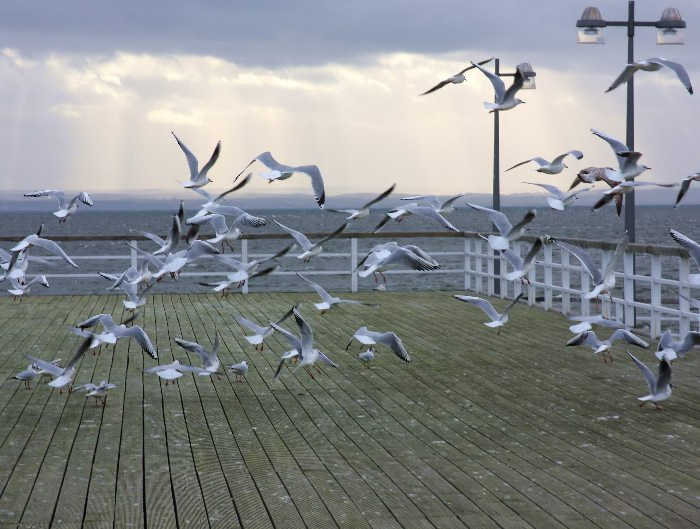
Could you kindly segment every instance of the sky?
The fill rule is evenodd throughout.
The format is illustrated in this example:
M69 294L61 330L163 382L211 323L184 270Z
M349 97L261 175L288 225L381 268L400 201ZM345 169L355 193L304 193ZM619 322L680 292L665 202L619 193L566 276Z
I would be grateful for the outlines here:
M4 0L0 12L0 190L3 194L51 188L91 192L152 190L177 191L188 176L186 161L170 131L174 132L204 163L221 140L221 156L211 172L211 192L226 189L236 174L256 155L269 150L281 162L293 165L318 164L326 182L326 193L381 192L394 182L401 193L490 193L492 184L493 117L481 104L493 98L492 86L480 71L469 71L466 84L450 85L428 96L417 95L474 61L499 56L502 71L512 71L516 64L529 61L537 73L537 89L519 92L526 104L500 114L501 169L538 155L548 159L574 148L585 152L582 160L569 159L567 172L554 176L540 175L531 163L501 175L502 194L534 191L525 181L545 182L567 187L580 167L615 165L612 149L589 131L592 127L625 140L625 88L603 93L626 65L625 29L606 28L606 46L577 45L575 23L588 3L556 0L502 0L498 2L363 0L348 2L323 0L189 1ZM700 95L689 95L669 70L635 75L636 149L644 153L641 161L652 168L644 179L669 184L700 170L696 130L700 119ZM674 0L688 27L685 46L657 46L655 28L638 28L635 40L635 58L663 57L682 63L700 87L700 1ZM307 178L302 175L268 186L261 177L247 188L254 193L310 190ZM596 4L608 21L626 19L627 0L601 0ZM636 17L642 20L657 20L667 3L648 0L636 1Z

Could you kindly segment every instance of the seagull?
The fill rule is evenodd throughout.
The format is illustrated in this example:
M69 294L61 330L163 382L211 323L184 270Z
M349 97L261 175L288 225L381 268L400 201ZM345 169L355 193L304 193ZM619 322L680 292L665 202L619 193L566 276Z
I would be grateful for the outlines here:
M489 216L491 221L499 231L501 235L488 235L489 246L494 250L504 250L508 248L510 243L520 238L524 231L525 226L535 218L536 214L536 209L530 209L519 223L514 226L511 224L506 215L499 211L470 203L466 203L471 207L480 211L486 212Z
M337 365L323 353L313 347L313 333L311 328L295 307L292 312L300 332L299 338L287 330L278 326L275 322L269 321L270 325L287 339L298 354L299 361L293 372L304 367L313 380L316 380L310 369L319 360L326 365L337 369ZM282 357L275 374L273 380L278 378L282 367L286 359ZM316 367L317 371L320 373L319 367Z
M204 198L207 202L201 205L200 209L194 216L186 220L189 225L193 219L211 213L228 214L237 216L245 212L234 206L223 206L219 203L223 202L226 196L242 188L249 183L252 173L248 173L241 182L216 196L214 196L201 187L190 188ZM263 223L262 226L266 222L265 219L262 219Z
M478 69L489 79L493 86L495 93L495 102L484 102L484 107L492 112L511 109L524 102L514 96L523 86L525 78L519 65L516 70L511 86L506 90L504 82L496 75L484 69L480 66L472 62L471 64Z
M16 278L8 276L12 288L7 291L14 296L13 301L19 297L21 302L25 293L30 292L30 285L37 282L43 286L48 288L50 285L45 275L39 275L41 276L36 276L29 281L24 280L24 277Z
M227 279L220 280L215 282L199 282L199 286L214 287L210 290L213 292L222 292L222 297L227 297L232 284L237 282L237 287L242 286L245 282L255 278L260 277L274 273L280 269L279 265L275 265L264 269L255 271L254 273L242 272L239 271L227 274Z
M700 180L700 172L696 172L684 178L681 182L681 186L675 201L674 207L677 208L680 202L688 191L692 182Z
M131 338L135 339L139 346L154 359L158 358L157 352L148 336L141 326L135 325L128 327L122 323L117 325L110 314L96 314L76 326L83 330L94 327L100 322L105 330L110 333L117 339L122 338ZM126 321L129 322L134 318L133 316Z
M201 376L210 376L217 373L221 363L218 354L220 346L218 331L215 331L215 340L213 345L211 351L207 351L204 347L197 343L184 340L176 337L174 340L179 346L188 351L198 355L202 363L202 369L195 372Z
M539 252L543 245L543 241L540 237L536 238L524 259L523 259L512 250L510 249L500 250L501 254L505 256L509 263L513 266L514 270L504 274L505 279L512 281L519 279L523 282L531 283L527 277L527 273L531 270L534 265L534 258Z
M141 232L142 235L161 246L157 250L153 252L153 255L166 254L170 253L179 243L181 235L182 227L184 220L184 205L182 200L177 214L173 216L170 232L165 240L160 237L159 236L149 232Z
M38 371L34 368L33 364L29 364L26 369L14 375L12 378L22 381L26 389L31 389L30 382L38 375Z
M557 156L550 162L541 157L535 157L521 162L514 165L508 169L506 169L506 172L510 170L533 161L538 164L537 172L552 175L561 173L567 167L563 162L564 158L570 154L579 160L583 158L583 153L579 150L571 150Z
M314 244L302 233L292 229L282 224L275 220L275 223L294 238L304 251L296 257L306 262L309 262L311 258L320 254L322 250L322 244L339 234L346 228L347 223L342 224L340 227Z
M471 65L466 67L450 77L446 79L441 81L437 84L425 92L419 95L426 95L436 91L449 84L458 84L466 81L464 74L477 66ZM482 65L487 63L494 59L492 57L490 58L479 62L476 64Z
M334 306L341 303L345 303L359 305L366 305L368 304L356 300L344 299L330 295L324 288L297 272L294 273L311 286L315 290L321 298L321 303L314 303L314 306L324 314Z
M68 329L73 333L83 338L91 337L92 339L89 349L100 348L104 344L116 344L116 336L110 332L106 331L106 330L101 333L97 333L85 330L78 327L72 327ZM95 355L96 351L93 351L93 355Z
M592 324L598 325L604 327L617 329L626 327L623 324L605 317L601 314L594 314L596 315L582 316L573 316L565 315L571 321L576 321L581 323L571 325L568 329L573 333L578 334L592 329Z
M388 196L394 191L396 184L394 184L379 195L363 205L358 209L338 209L340 210L329 209L329 211L347 213L351 215L345 220L355 220L365 218L370 215L370 207L379 202Z
M357 274L363 278L373 274L376 282L376 274L380 274L386 284L386 279L383 273L385 270L396 267L406 267L414 270L423 271L429 271L439 269L440 264L417 246L413 245L398 246L395 242L383 244L375 246L365 258L359 263L358 268L363 265L365 268Z
M369 369L369 363L373 361L375 357L374 353L372 349L369 349L363 352L362 352L357 355L358 358L363 364L366 369Z
M221 214L207 214L194 219L190 219L189 224L197 227L197 231L202 224L208 223L215 229L215 236L206 240L206 242L213 244L221 243L221 252L224 253L224 245L228 245L232 251L233 247L230 242L239 238L241 234L240 229L235 226L239 221L239 217L234 220L234 227L231 228L227 225L225 217ZM246 214L242 214L240 218L243 219Z
M393 332L380 332L368 330L364 325L354 333L347 345L345 349L348 350L353 340L358 340L361 344L370 346L369 351L374 351L374 345L379 344L388 346L397 357L406 362L411 362L410 356L399 337Z
M89 194L83 191L68 201L62 191L58 190L41 190L24 194L25 197L47 197L57 199L59 207L57 211L53 212L54 215L59 218L59 223L66 223L70 217L76 213L79 201L89 206L93 206L94 204Z
M32 364L32 367L37 370L37 373L41 381L48 376L51 381L55 375L50 371L46 370L35 364ZM56 358L49 363L60 368L60 364L61 360L60 358Z
M610 86L605 92L610 92L622 84L627 82L638 70L649 71L657 71L664 67L668 68L674 71L679 80L690 94L693 94L693 89L687 72L681 64L662 58L650 58L642 61L637 61L627 65L620 75L616 78Z
M115 389L117 387L114 383L110 383L106 380L102 380L99 384L88 383L72 388L76 391L83 389L88 391L87 397L91 396L95 398L95 405L98 406L99 401L103 407L106 405L107 391L111 389Z
M247 361L243 360L241 362L227 366L227 367L235 373L236 377L236 381L243 381L249 369Z
M592 187L583 188L575 192L566 194L562 192L559 188L554 185L530 182L522 182L524 183L538 186L548 191L550 194L547 198L547 202L551 209L563 211L567 205L568 205L578 198L578 194L589 191Z
M234 183L246 169L256 161L260 162L267 167L270 171L261 175L270 183L276 180L284 180L290 178L294 173L299 172L303 173L310 177L312 186L316 200L320 208L323 208L325 203L325 194L323 178L319 169L316 165L292 166L287 165L277 162L268 150L255 157L239 174L234 180Z
M460 194L452 196L446 200L442 201L437 195L415 195L401 198L402 201L410 201L423 200L427 201L429 205L441 215L443 215L455 211L454 202L458 199L465 195L465 193L460 193Z
M668 229L671 236L678 244L682 246L688 251L691 258L700 266L700 244L674 229ZM700 274L688 274L688 281L690 285L700 286Z
M637 163L643 153L633 151L626 145L620 141L597 130L591 129L592 133L607 142L613 150L617 159L619 167L618 171L612 170L607 171L606 175L609 179L618 181L627 180L631 180L638 176L643 172L652 168Z
M623 180L614 187L604 192L600 199L596 202L592 208L594 211L602 207L614 199L619 195L623 195L632 192L635 187L650 185L660 187L669 188L677 186L679 184L660 184L646 181L632 180ZM618 210L618 217L620 214Z
M637 399L641 401L640 408L644 406L647 402L653 402L658 410L662 409L658 404L658 402L669 399L674 386L671 382L671 365L664 357L659 361L658 376L655 377L651 370L628 351L627 353L643 374L649 388L649 394L643 397Z
M221 148L221 141L218 142L208 162L200 170L198 160L194 155L180 139L171 131L176 140L186 157L190 173L190 180L182 183L181 185L186 188L199 188L213 181L208 178L207 174L217 160L219 156Z
M372 233L377 233L389 220L393 219L399 222L406 216L412 214L420 215L441 224L445 228L451 231L457 232L461 231L454 226L446 219L432 206L421 206L414 203L410 203L389 211L382 220L374 229Z
M184 371L189 371L189 367L180 363L178 359L169 364L164 364L144 369L144 373L155 374L166 381L164 385L168 385L169 382L174 380L181 377Z
M610 292L615 285L615 269L618 263L621 259L628 242L628 237L626 231L622 238L616 247L615 252L603 271L597 267L589 253L581 247L576 246L560 241L554 239L553 243L568 251L580 261L583 267L590 275L594 283L594 288L589 292L584 295L584 299L592 299L607 292L612 302L612 296Z
M613 359L610 352L610 348L615 341L623 340L631 344L644 348L648 348L649 344L631 332L625 329L616 329L607 340L600 341L597 337L594 331L584 331L571 338L565 345L570 346L587 345L593 350L595 354L607 352L609 360L612 364ZM606 364L608 361L603 353L602 357Z
M144 261L141 270L131 267L126 270L119 276L114 275L102 272L97 273L102 277L115 282L106 290L113 290L119 287L126 293L128 299L122 300L123 304L126 309L133 310L146 304L147 300L146 295L151 288L155 285L155 282L148 284L146 288L139 293L138 288L138 284L143 280L147 281L152 275L148 267L148 261Z
M455 295L453 297L458 300L475 305L483 311L491 320L490 322L485 322L484 325L491 327L499 327L497 334L500 334L501 327L507 323L509 318L508 313L511 309L520 299L524 295L521 293L503 310L503 313L498 313L489 301L485 299L473 296Z
M194 240L188 249L168 254L165 260L160 259L159 257L129 244L130 247L136 250L138 254L142 256L159 269L151 277L158 279L168 272L175 280L183 267L193 260L206 255L212 255L221 253L218 249L205 241Z
M700 345L700 332L695 331L691 331L686 334L682 340L674 341L670 330L667 330L661 335L655 356L660 360L664 358L669 361L673 361L677 358L682 358L693 348Z
M251 345L254 345L255 350L261 352L264 348L264 340L274 332L274 328L270 325L263 327L239 315L234 316L234 318L241 326L245 327L254 332L254 334L243 336ZM278 325L291 315L293 309L290 309L283 317L277 320Z
M68 392L72 393L72 382L77 370L76 364L88 349L92 341L92 337L89 337L82 341L80 345L68 362L64 369L54 363L50 362L29 355L25 356L34 363L40 369L49 373L55 377L48 385L59 389L61 394L63 387L68 386Z
M51 240L39 237L39 234L42 230L43 224L39 229L37 233L31 234L26 237L16 245L9 250L12 252L17 252L28 248L31 246L35 246L43 248L60 257L69 264L77 269L78 266L63 250L58 244ZM14 262L10 261L8 269L13 269ZM13 256L16 259L20 254L16 254L17 257Z
M597 181L603 181L611 188L616 186L619 184L619 180L611 178L609 175L613 175L614 171L611 167L587 167L578 172L576 177L569 188L569 192L581 182L594 184ZM614 199L618 216L620 216L623 196L615 194Z

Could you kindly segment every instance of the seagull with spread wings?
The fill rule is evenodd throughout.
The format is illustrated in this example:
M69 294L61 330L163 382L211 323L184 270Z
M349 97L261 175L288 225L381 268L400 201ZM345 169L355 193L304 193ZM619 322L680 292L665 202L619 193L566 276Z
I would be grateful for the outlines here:
M580 160L583 158L583 153L579 150L570 150L554 158L551 162L541 157L535 157L516 164L506 170L506 172L525 164L532 162L537 163L538 167L535 171L547 174L552 175L561 173L567 167L563 161L566 156L571 155Z
M469 303L476 306L482 310L491 320L490 322L485 322L484 325L494 328L494 327L498 327L497 334L500 334L502 326L506 324L509 319L508 312L516 305L523 295L521 292L503 311L502 313L498 313L491 303L485 299L473 296L455 295L453 297L458 300Z
M45 197L57 199L59 207L57 211L53 212L54 215L59 218L59 223L66 223L70 217L76 213L78 206L78 201L89 206L94 206L93 201L87 192L81 192L69 201L61 190L42 190L23 194L26 197Z
M379 344L389 347L397 357L406 362L411 362L410 356L398 335L393 332L380 332L368 330L364 325L354 333L347 345L345 349L348 350L353 340L357 340L363 345L370 345L369 351L375 352L374 345Z
M396 184L393 185L376 197L366 203L357 209L328 209L328 211L344 213L347 213L351 215L345 220L355 220L365 218L370 215L370 207L384 199L390 195L394 191Z
M172 132L178 144L185 155L190 173L190 179L180 184L186 188L196 188L201 187L213 181L208 178L208 173L217 160L219 156L221 148L221 141L218 142L208 162L200 169L198 160L185 144Z
M673 71L679 80L690 94L693 94L693 89L686 69L679 63L662 58L657 58L653 57L645 60L637 61L627 65L619 76L617 77L606 91L606 93L613 90L622 84L626 83L639 70L652 72L661 70L663 68L667 68Z
M593 187L582 188L577 191L566 193L562 192L556 185L530 182L522 182L528 184L538 186L549 192L549 194L546 198L547 202L551 209L560 211L564 210L566 206L570 204L577 199L579 194L589 191Z
M519 223L513 226L508 219L505 214L497 210L477 205L471 203L467 203L470 207L488 214L491 221L499 231L500 235L493 234L488 236L488 242L490 247L494 250L504 250L509 248L510 243L518 239L523 235L526 225L536 218L536 209L530 209Z
M641 408L648 402L653 402L658 410L663 409L659 406L658 402L669 399L674 386L671 382L671 366L669 362L666 358L662 358L659 363L658 371L658 375L654 376L650 369L635 357L628 350L627 353L643 374L649 389L649 394L638 398L641 402L639 406Z
M320 254L323 248L322 244L336 236L342 232L347 227L347 223L345 223L331 233L315 243L313 243L302 233L286 226L275 220L276 224L294 238L303 250L297 257L305 262L309 262L311 258Z
M480 70L489 80L492 84L495 94L495 102L484 102L484 107L492 112L509 110L524 102L520 99L515 97L516 93L524 86L525 76L520 66L516 67L516 72L513 78L513 83L506 90L505 84L501 78L494 74L484 69L479 65L472 62L472 65Z
M437 84L431 88L420 95L426 95L434 92L449 84L459 84L466 81L465 73L470 70L475 68L475 65L471 64L471 65L464 68L455 74L441 81ZM490 58L479 62L476 64L482 65L487 63L494 59L492 57Z
M603 362L608 363L608 358L611 364L613 360L610 350L614 342L623 340L630 344L643 348L649 348L649 343L643 340L630 331L625 329L617 329L605 340L600 340L593 331L589 330L581 332L569 340L565 345L569 346L588 345L594 352L594 354L602 353ZM607 359L604 353L607 352Z

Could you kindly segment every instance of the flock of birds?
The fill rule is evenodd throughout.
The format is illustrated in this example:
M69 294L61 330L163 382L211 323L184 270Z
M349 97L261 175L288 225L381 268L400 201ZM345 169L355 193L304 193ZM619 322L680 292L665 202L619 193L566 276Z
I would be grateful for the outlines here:
M225 246L241 236L241 228L254 228L266 225L267 220L224 202L227 197L250 183L252 173L243 174L256 161L267 169L260 175L270 182L289 179L296 173L309 177L317 205L324 209L326 196L323 177L317 165L292 166L280 163L267 151L253 158L233 180L232 187L215 196L203 189L212 182L209 173L221 154L220 141L203 167L188 147L173 133L188 163L190 178L181 184L205 200L196 214L186 219L183 202L172 217L166 239L150 232L141 232L158 247L152 251L136 248L142 263L117 274L99 272L109 283L108 290L122 289L127 297L122 303L134 315L117 324L111 314L95 314L70 329L83 340L64 366L57 360L50 361L27 355L30 365L14 376L28 387L36 376L52 376L49 385L60 390L86 390L100 404L105 405L108 391L117 386L106 380L73 386L78 363L85 353L124 338L133 339L153 360L158 360L157 351L144 328L132 324L153 285L169 274L175 281L185 265L203 256L213 256L232 270L215 282L199 283L224 295L253 278L272 273L281 267L277 262L299 246L298 259L308 262L322 253L324 243L343 232L349 223L368 216L371 208L394 192L396 183L357 209L329 210L349 215L340 226L315 243L295 228L274 222L295 241L267 258L245 262L224 254ZM536 237L523 259L512 248L512 244L522 237L537 213L533 208L513 224L503 212L467 202L468 206L489 217L496 231L484 237L491 249L507 258L513 271L504 271L505 280L525 282L539 252L544 244L554 244L577 258L592 278L593 288L584 295L588 300L610 295L615 285L615 270L628 243L626 234L621 238L611 260L601 270L586 249L546 236ZM572 191L578 184L602 181L610 187L593 206L595 210L614 200L619 216L623 195L639 185L677 186L634 180L649 167L639 163L642 154L610 136L592 128L592 132L611 146L619 167L588 167L580 171L566 193L548 182L525 182L546 189L550 208L561 211L590 187ZM314 346L313 331L297 304L276 320L269 319L264 326L238 315L235 322L252 333L244 337L260 353L267 338L277 331L291 346L281 356L273 380L280 378L285 365L297 364L292 371L305 370L313 378L320 365L336 368L334 361ZM45 262L29 252L38 247L59 256L72 267L78 267L56 242L40 237L43 225L7 251L0 250L0 280L9 280L11 295L21 298L34 282L49 286L45 276L26 277L29 264ZM359 277L374 276L379 291L386 288L385 270L398 267L422 271L438 270L440 263L416 245L391 242L375 245L357 266ZM628 351L649 386L649 394L639 398L641 406L652 401L655 405L671 396L671 363L700 343L700 332L691 332L675 342L667 329L658 343L656 355L659 361L658 376ZM577 322L569 328L576 335L566 343L570 346L587 345L606 362L612 362L611 345L620 340L645 349L650 345L619 323L599 315L571 317ZM211 349L184 339L175 339L176 344L199 357L201 366L175 362L147 367L144 371L164 379L166 385L188 372L201 376L221 376L220 341L217 329ZM399 222L411 215L419 215L451 231L461 231L446 218L462 194L443 200L426 194L401 198L408 203L388 211L373 231L378 232L390 221ZM508 89L500 78L482 67L489 59L468 66L420 95L430 94L448 85L466 81L465 72L478 68L493 84L495 101L483 103L490 112L509 110L524 102L516 97L527 76L519 66ZM355 341L369 347L356 357L367 367L373 362L376 345L387 346L401 361L410 362L410 355L395 332L377 332L363 326L352 335L346 349ZM607 91L613 90L637 72L671 69L692 95L692 88L687 73L680 63L654 58L628 65ZM60 208L53 213L63 224L76 214L79 203L93 207L93 199L84 191L69 199L59 190L43 190L24 194L28 197L56 198ZM457 294L453 298L481 309L489 320L485 324L500 333L520 295L500 313L486 299ZM537 173L554 176L564 171L567 157L583 159L581 150L569 150L549 161L539 156L514 164L508 171L530 163L537 163ZM318 293L321 300L313 305L323 313L342 303L365 305L360 302L335 296L297 271L298 278ZM675 230L669 232L676 242L688 249L692 258L700 265L700 244ZM700 180L700 172L684 178L674 206L678 206L693 181ZM226 366L241 381L249 369L246 360ZM616 329L606 340L600 340L592 329L592 324ZM289 317L294 318L298 335L282 326ZM200 240L200 231L207 224L215 236ZM690 276L691 284L700 286L700 274ZM690 299L692 306L700 307L700 301ZM178 249L182 241L187 248Z

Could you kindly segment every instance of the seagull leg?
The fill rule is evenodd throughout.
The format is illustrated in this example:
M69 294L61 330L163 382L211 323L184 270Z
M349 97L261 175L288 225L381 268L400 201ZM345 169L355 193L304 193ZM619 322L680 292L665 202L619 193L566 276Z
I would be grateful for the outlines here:
M314 381L316 380L313 374L307 366L306 370L307 372Z
M642 401L639 405L640 408L644 407L646 405L647 401Z
M658 403L654 402L657 411L663 410L663 407L659 406Z
M387 281L385 276L382 271L379 271L380 276L381 276L385 286Z

